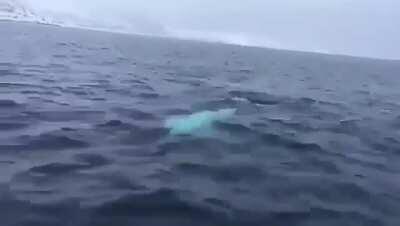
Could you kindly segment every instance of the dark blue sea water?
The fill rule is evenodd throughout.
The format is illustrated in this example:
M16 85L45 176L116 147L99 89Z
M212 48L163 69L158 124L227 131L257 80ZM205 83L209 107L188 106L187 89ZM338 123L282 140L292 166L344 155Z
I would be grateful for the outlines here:
M345 226L399 226L400 221L400 62L265 49L105 33L22 23L0 22L0 226ZM191 135L171 135L164 122L173 116L236 108L236 114L227 120L212 123L213 132L207 136Z

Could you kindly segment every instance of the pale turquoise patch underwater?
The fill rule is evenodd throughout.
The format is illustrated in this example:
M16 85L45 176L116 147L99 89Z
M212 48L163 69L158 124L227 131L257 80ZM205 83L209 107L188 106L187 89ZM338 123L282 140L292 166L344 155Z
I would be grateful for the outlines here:
M204 111L196 113L186 116L174 117L166 120L165 127L170 129L170 135L193 135L197 133L211 132L213 123L217 121L223 121L233 117L236 112L236 109L222 109L217 111Z

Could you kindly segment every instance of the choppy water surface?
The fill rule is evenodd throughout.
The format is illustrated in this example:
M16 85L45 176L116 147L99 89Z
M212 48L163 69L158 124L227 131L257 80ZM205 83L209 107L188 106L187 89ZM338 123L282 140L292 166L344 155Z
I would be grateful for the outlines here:
M135 225L158 226L259 226L359 226L400 226L400 62L375 60L223 45L130 36L25 24L0 22L0 225L131 226ZM222 109L236 109L235 115L228 120L213 123L213 132L207 135L171 135L164 122L173 117L205 111L217 111Z

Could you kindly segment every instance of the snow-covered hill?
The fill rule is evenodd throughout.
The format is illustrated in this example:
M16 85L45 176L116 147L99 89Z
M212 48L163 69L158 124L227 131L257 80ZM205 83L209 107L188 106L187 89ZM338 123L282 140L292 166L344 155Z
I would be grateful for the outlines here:
M30 22L43 23L62 26L69 27L91 28L95 28L97 27L102 28L100 25L89 19L79 17L71 14L61 13L56 13L49 11L37 11L32 8L27 4L18 0L0 0L0 20L22 21L26 22Z
M49 23L51 22L47 19L38 15L31 9L25 4L24 4L17 0L0 0L0 20L4 20L25 21L30 22L45 23Z
M0 0L0 20L6 20L32 22L67 27L81 28L85 29L107 31L123 33L145 34L150 35L157 35L162 36L166 34L163 26L150 20L146 20L146 18L137 17L125 18L106 17L102 18L100 17L93 18L89 15L82 15L71 13L36 9L33 4L32 7L23 0Z

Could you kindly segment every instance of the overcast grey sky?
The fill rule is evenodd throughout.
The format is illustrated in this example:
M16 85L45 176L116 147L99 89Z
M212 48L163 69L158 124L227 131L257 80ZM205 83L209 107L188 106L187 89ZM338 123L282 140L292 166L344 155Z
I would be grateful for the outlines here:
M104 22L117 21L121 23L132 23L140 29L150 26L161 29L152 33L160 33L167 32L172 35L185 38L194 38L227 42L240 44L299 50L312 51L382 58L400 59L400 0L145 0L35 0L25 0L37 10L65 13L82 16Z

